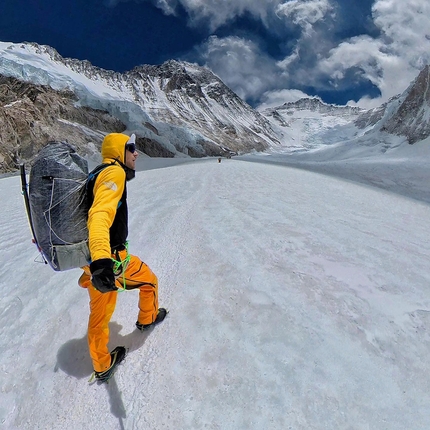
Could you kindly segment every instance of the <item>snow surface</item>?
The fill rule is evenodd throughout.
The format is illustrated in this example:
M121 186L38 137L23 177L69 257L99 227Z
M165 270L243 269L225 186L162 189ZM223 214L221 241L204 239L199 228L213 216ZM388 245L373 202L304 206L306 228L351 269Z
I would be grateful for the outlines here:
M203 160L139 172L129 186L130 230L131 252L138 254L160 277L160 304L171 309L166 321L145 335L133 329L137 314L137 291L121 293L111 323L111 346L124 345L131 350L109 385L88 384L92 369L87 350L88 293L77 285L80 270L57 273L39 262L30 238L18 177L1 178L0 189L4 197L0 212L1 260L2 276L0 282L1 353L0 427L10 429L346 429L428 430L430 419L430 379L429 350L430 332L429 204L380 188L403 174L413 190L415 161L403 160L400 175L392 175L399 163L394 157L377 163L382 185L378 188L311 171L309 158L302 169L283 165L287 157L277 156L278 165L237 160ZM371 172L375 159L356 161L355 171ZM272 156L253 158L262 162Z

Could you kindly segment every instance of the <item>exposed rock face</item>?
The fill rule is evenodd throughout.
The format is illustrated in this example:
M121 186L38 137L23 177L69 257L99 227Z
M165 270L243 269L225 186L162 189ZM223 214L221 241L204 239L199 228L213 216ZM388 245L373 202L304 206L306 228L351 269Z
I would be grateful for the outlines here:
M105 112L87 108L79 108L74 106L76 99L73 93L65 91L56 91L48 87L23 82L16 79L0 76L0 172L16 171L19 161L29 161L48 140L66 140L76 146L83 155L91 155L99 150L103 138L106 133L123 131L126 127L119 121Z
M376 131L381 131L400 136L405 136L410 144L427 138L430 134L430 66L426 66L403 94L392 98L388 102L377 108L368 111L360 116L354 123L360 128L373 127L369 132Z
M0 75L0 173L16 171L20 162L30 162L35 155L49 140L58 140L67 141L77 147L79 153L85 156L99 156L101 143L105 135L112 132L123 132L126 128L125 124L105 111L77 105L77 96L69 91L57 91L48 86L32 84ZM174 157L174 153L170 151L157 141L146 137L137 138L137 148L151 157ZM147 126L157 135L157 129L147 122ZM194 156L201 156L205 154L194 154ZM208 147L214 144L209 142Z
M132 90L134 98L154 121L165 123L194 130L201 135L200 141L201 151L189 145L182 147L174 146L179 150L192 156L215 155L223 155L227 151L247 152L253 150L261 151L267 148L269 144L276 143L277 137L267 119L244 102L209 70L193 64L172 60L158 66L146 65L137 67L125 74L124 78L128 87Z
M157 142L148 138L144 137L136 137L136 145L138 149L146 154L151 157L173 158L175 154L162 146Z
M398 107L393 114L384 124L381 130L393 134L406 136L410 144L426 138L430 135L430 66L426 66L420 73L417 78L406 91Z
M362 129L369 127L374 126L384 117L387 107L388 103L384 103L384 104L376 108L368 110L360 115L354 122L357 127ZM397 98L400 96L396 96L396 100Z

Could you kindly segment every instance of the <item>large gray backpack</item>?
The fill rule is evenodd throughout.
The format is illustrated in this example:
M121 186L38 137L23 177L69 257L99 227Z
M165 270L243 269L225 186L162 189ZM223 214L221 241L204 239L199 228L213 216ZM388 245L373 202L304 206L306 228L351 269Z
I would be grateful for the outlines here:
M78 154L73 146L64 142L49 142L39 153L33 163L30 173L28 192L25 176L25 166L21 167L22 188L34 241L46 262L56 271L61 271L84 266L90 263L90 254L88 246L87 216L92 199L92 190L97 173L107 165L101 165L89 174L87 161Z

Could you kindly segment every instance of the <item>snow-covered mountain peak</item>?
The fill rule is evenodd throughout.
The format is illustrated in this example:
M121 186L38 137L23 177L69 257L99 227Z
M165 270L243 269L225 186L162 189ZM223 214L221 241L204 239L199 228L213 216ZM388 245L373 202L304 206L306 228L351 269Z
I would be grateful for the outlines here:
M54 61L61 61L62 57L61 56L56 49L47 45L41 45L37 43L33 42L14 43L4 42L0 42L0 49L12 52L13 51L15 56L34 55L41 58L45 56Z
M287 102L279 106L266 109L261 113L271 121L272 125L282 137L285 151L301 151L315 148L321 145L325 145L338 142L346 138L345 132L339 131L343 126L351 124L364 110L357 107L345 106L339 106L325 103L316 97L313 98L303 98L293 102Z
M327 104L317 97L304 98L259 112L251 108L207 68L183 61L170 60L160 65L140 65L124 73L99 68L86 61L64 58L52 47L30 43L14 44L0 41L0 76L5 87L0 93L0 138L5 143L0 150L0 170L16 168L17 161L24 153L30 157L49 139L73 139L84 150L89 147L96 151L104 133L114 131L134 132L138 137L138 144L141 150L152 156L215 156L256 151L287 152L301 152L334 144L363 145L382 145L383 151L392 144L381 143L389 134L405 136L410 144L430 136L430 67L426 67L404 93L376 109L365 111L357 107ZM28 85L24 86L9 79L15 79ZM84 119L90 113L91 121Z
M281 105L267 110L285 111L286 114L291 114L297 111L306 111L317 112L323 114L327 114L336 116L341 115L349 115L353 116L362 113L364 110L358 107L346 106L341 106L333 104L329 104L324 102L318 97L313 97L309 98L302 98L294 102L287 102Z
M397 102L398 106L394 111L392 116L387 119L381 129L389 133L399 135L404 135L411 144L424 139L430 135L430 66L425 66L416 79L402 95Z
M355 124L362 129L367 129L367 134L371 135L379 132L386 133L397 136L403 136L411 144L427 138L430 134L430 66L425 66L416 78L403 93L392 98L386 103L377 108L365 112L356 119Z
M114 72L96 67L87 61L64 58L53 48L32 43L17 44L0 42L0 75L33 84L47 86L58 91L70 91L76 96L78 106L105 111L122 122L129 132L134 132L142 139L142 143L163 147L166 154L183 156L188 155L194 156L217 155L240 152L260 151L277 142L278 137L267 120L243 101L209 70L194 64L172 60L160 65L141 65L125 73Z

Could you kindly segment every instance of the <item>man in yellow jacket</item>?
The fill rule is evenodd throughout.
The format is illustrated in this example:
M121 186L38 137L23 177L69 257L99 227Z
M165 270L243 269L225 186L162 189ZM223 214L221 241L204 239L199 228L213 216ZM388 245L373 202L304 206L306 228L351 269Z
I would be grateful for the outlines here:
M127 240L128 232L128 216L126 183L135 177L135 165L138 154L136 150L134 133L131 137L118 133L111 133L104 138L101 150L104 168L97 174L92 191L93 200L88 215L89 245L92 263L83 268L84 272L79 280L79 286L87 288L90 299L90 312L88 328L88 341L90 354L93 362L95 379L104 382L110 378L116 366L124 358L126 351L124 347L117 347L111 353L108 349L109 331L108 324L113 314L119 289L139 289L139 311L136 325L137 329L143 331L164 320L167 313L166 309L158 307L158 281L156 276L147 265L136 256L128 254Z

